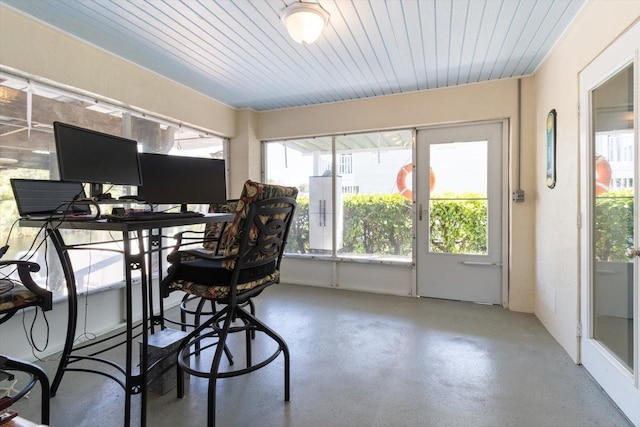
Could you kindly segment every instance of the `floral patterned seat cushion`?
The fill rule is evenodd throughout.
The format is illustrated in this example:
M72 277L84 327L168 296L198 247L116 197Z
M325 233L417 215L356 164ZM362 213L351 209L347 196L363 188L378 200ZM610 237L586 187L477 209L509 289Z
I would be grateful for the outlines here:
M8 280L4 279L0 281L0 313L7 312L11 310L38 302L39 298L36 294L31 291L24 286Z
M208 249L217 249L221 253L224 249L222 242L218 248L218 241L222 239L221 232L224 228L225 231L227 223L221 222L209 223L205 228L205 242L203 246ZM211 204L209 207L209 213L234 213L238 204L238 200L230 200L225 203L219 204Z
M210 299L225 298L229 293L229 284L232 272L235 266L235 257L239 250L241 235L238 231L243 230L251 202L274 197L286 197L297 198L298 188L263 184L249 180L245 182L242 194L237 203L233 222L229 223L223 235L224 254L222 258L214 260L194 257L183 257L179 267L175 274L176 279L170 284L171 288L181 290L188 293ZM266 283L275 283L279 281L280 273L272 263L242 272L238 281L237 290L238 294Z
M228 296L230 289L229 284L231 280L232 271L222 267L222 259L200 259L195 257L188 260L182 260L180 267L180 279L172 281L172 288L181 290L190 294L209 299L223 299ZM243 271L239 278L237 289L238 294L263 284L271 282L277 282L279 278L279 271L275 270L273 265L266 265L259 268L247 270Z

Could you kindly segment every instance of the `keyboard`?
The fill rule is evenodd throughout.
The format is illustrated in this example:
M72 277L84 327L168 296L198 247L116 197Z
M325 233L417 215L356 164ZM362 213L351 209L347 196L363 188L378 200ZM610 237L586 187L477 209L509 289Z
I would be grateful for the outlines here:
M123 214L108 214L102 216L109 222L117 222L140 221L151 221L178 218L192 218L205 216L201 213L192 211L182 212L162 212L140 211L133 211L131 212L127 212Z

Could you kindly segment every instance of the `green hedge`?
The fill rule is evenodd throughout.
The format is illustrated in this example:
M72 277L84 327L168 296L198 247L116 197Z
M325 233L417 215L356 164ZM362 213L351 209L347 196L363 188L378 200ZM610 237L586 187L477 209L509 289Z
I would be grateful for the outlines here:
M357 254L396 255L410 255L412 238L411 202L398 194L368 195L344 195L344 211L343 252ZM432 215L430 219L432 251L452 253L485 253L487 245L486 238L487 223L486 202L476 195L466 194L461 197L432 201ZM631 189L608 192L595 200L595 255L597 260L629 262L625 252L633 245L633 199ZM287 250L291 253L309 253L309 229L308 198L300 197L298 201L297 216L291 230Z
M411 255L412 230L411 203L399 194L356 194L344 196L343 215L344 213L343 252L359 254L382 254Z
M309 198L298 196L295 217L290 228L287 244L285 252L290 253L299 253L301 254L308 253L309 245Z
M431 252L448 253L481 254L486 254L487 248L487 204L486 197L474 194L464 194L457 197L450 195L446 198L432 200L430 224L431 228Z
M343 252L357 254L396 255L406 256L411 254L412 246L412 227L411 202L397 194L366 194L344 195L343 200ZM431 222L433 250L437 252L468 253L482 253L486 248L486 203L476 199L477 195L465 194L461 199L459 195L457 200L432 200L433 208ZM291 229L287 249L288 253L309 253L309 229L308 198L299 197L296 218Z
M606 261L629 262L629 259L626 255L626 251L633 246L633 217L634 207L632 189L619 190L609 191L602 195L596 198L595 207L595 221L596 221L594 238L595 248L595 256L597 260Z

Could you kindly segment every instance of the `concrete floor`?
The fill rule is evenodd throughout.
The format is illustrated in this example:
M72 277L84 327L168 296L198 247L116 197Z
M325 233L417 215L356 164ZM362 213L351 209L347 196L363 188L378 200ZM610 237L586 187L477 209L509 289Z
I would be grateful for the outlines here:
M218 380L217 426L302 426L306 427L401 426L630 426L628 421L581 366L576 365L533 315L509 312L499 307L449 301L398 297L289 285L277 285L268 289L256 300L258 316L285 338L291 351L291 402L283 402L283 369L282 356L265 368L245 376ZM84 373L66 373L57 395L52 400L52 425L58 427L122 426L123 390L114 382L100 376ZM163 395L149 394L148 426L193 426L206 424L206 379L190 378L185 399L176 399L174 389ZM39 421L38 390L32 397L15 405L21 416ZM57 363L51 360L42 364L52 376ZM254 346L258 349L269 345L258 337ZM243 350L231 348L240 364ZM133 426L139 421L139 411L136 405ZM120 348L113 356L122 356Z

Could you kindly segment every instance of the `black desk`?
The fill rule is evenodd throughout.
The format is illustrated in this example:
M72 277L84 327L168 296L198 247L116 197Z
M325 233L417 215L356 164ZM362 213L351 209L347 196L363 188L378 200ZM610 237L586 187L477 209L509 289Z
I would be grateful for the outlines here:
M234 214L214 214L193 218L172 218L150 221L108 222L104 220L65 221L57 220L47 221L20 219L20 226L42 228L46 221L47 235L52 241L61 263L68 293L68 319L67 332L62 356L54 379L51 386L51 396L55 396L65 371L88 372L107 376L120 384L125 392L124 426L129 426L131 422L131 404L133 395L140 394L140 426L146 426L147 384L147 374L148 368L147 351L149 330L153 334L156 326L162 326L163 303L160 297L160 315L156 317L153 305L152 277L154 272L149 267L152 254L161 254L162 228L231 221ZM77 295L75 275L69 254L69 250L91 249L90 244L66 244L59 230L63 229L110 231L121 233L125 266L126 304L126 327L124 341L109 348L126 343L126 360L124 368L111 361L96 356L104 350L88 355L74 355L73 352L96 344L73 346L77 327ZM141 270L141 284L142 320L138 325L133 324L133 298L132 271ZM69 367L79 360L89 360L106 364L120 371L124 377L124 381L114 375L92 369ZM133 360L133 340L138 336L142 336L142 348L139 368L134 372L137 361ZM161 280L162 264L162 257L158 256L158 275ZM133 249L137 241L138 250L135 254ZM140 328L140 332L134 335L136 328Z

